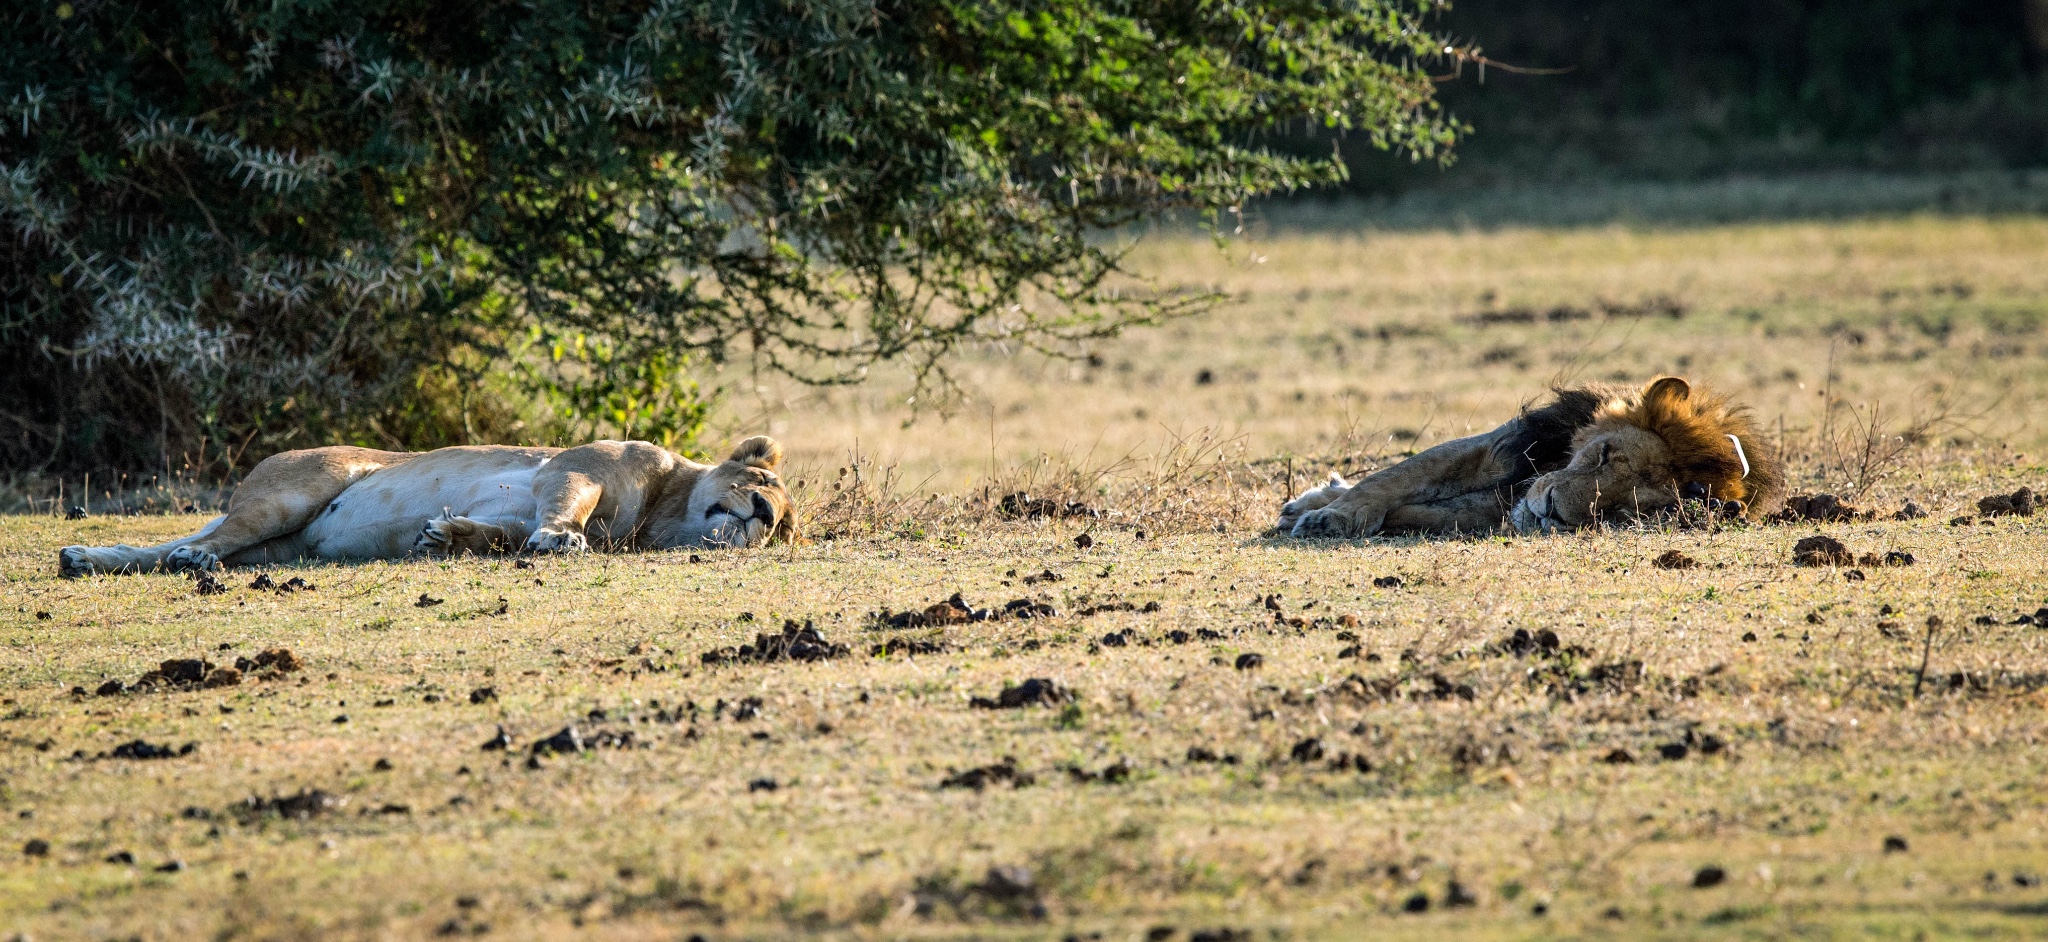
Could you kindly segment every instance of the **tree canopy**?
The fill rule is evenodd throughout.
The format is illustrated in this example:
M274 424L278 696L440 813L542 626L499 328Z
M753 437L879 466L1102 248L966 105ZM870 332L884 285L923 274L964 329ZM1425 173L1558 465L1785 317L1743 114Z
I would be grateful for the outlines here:
M1121 283L1117 243L1100 234L1167 211L1220 214L1259 194L1336 182L1345 170L1334 154L1305 156L1265 146L1274 131L1318 125L1421 158L1441 158L1460 128L1437 108L1427 67L1444 53L1428 25L1438 0L72 0L0 13L0 318L0 456L10 469L151 468L340 441L395 447L596 433L687 439L705 409L689 366L743 357L812 382L852 382L879 361L906 360L926 376L963 344L994 338L1055 350L1199 303L1200 298Z

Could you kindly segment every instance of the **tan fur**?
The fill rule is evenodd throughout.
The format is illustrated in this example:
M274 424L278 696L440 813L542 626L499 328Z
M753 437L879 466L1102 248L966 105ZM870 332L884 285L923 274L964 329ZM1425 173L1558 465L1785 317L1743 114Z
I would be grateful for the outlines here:
M1782 495L1782 474L1768 445L1756 436L1748 411L1713 393L1697 392L1683 379L1665 376L1638 390L1600 386L1559 389L1557 402L1531 411L1491 432L1438 445L1352 485L1338 478L1284 505L1279 528L1298 537L1355 537L1387 531L1482 532L1508 524L1526 533L1589 525L1610 517L1641 515L1674 506L1688 485L1697 484L1714 500L1741 502L1740 513L1753 516L1766 512ZM1544 442L1558 455L1549 466L1530 464ZM1746 473L1730 436L1740 440L1749 465ZM1569 451L1558 447L1568 433Z
M703 465L646 442L600 442L569 449L498 446L456 447L414 454L338 446L283 453L262 461L232 494L226 514L192 536L155 547L66 547L59 553L62 574L196 569L284 562L303 558L372 559L526 550L544 552L743 546L798 539L789 492L773 471L782 458L781 445L763 435L745 440L719 465Z

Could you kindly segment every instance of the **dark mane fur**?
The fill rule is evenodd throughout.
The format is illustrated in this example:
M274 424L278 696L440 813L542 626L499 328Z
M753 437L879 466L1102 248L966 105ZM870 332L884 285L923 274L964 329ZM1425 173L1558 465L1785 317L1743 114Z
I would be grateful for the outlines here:
M1593 423L1600 406L1616 398L1632 395L1634 391L1626 388L1600 385L1552 388L1553 398L1539 407L1525 406L1519 417L1521 426L1497 447L1499 455L1514 469L1508 482L1510 486L1522 484L1569 464L1572 452L1572 440L1578 430Z

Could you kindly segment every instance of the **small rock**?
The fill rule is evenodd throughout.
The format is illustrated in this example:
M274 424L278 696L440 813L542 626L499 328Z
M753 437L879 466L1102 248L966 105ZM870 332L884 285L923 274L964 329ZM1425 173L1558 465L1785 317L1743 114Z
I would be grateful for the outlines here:
M748 792L773 792L779 790L781 786L775 779L763 777L752 780L748 783Z
M1615 748L1604 756L1600 761L1604 763L1617 765L1624 764L1634 764L1636 760L1633 754L1624 748Z
M29 857L48 857L52 845L46 840L37 838L27 840L23 846L23 855Z
M1256 653L1245 653L1239 655L1235 660L1234 665L1235 669L1241 671L1255 669L1262 667L1264 662L1263 655Z
M1083 550L1091 548L1095 543L1094 537L1087 533L1083 533L1075 537L1074 542L1077 548Z
M1891 835L1884 838L1882 845L1883 853L1903 853L1909 851L1909 843L1904 837L1897 835Z
M1294 761L1304 763L1318 761L1325 757L1325 747L1323 742L1320 738L1310 737L1295 744L1290 751L1290 756Z
M472 690L468 696L469 701L472 705L477 705L498 700L498 695L494 687L484 686Z
M1718 866L1709 865L1699 868L1694 875L1692 886L1696 888L1710 888L1720 885L1726 881L1727 877L1726 871Z
M1660 756L1664 759L1670 761L1685 760L1691 749L1684 743L1667 743L1658 747Z
M121 850L109 855L104 858L104 862L119 865L127 865L132 866L135 862L135 858L131 851Z
M164 873L177 873L186 870L186 865L182 860L172 859L154 868L155 872Z
M1429 896L1423 892L1416 892L1405 900L1402 906L1404 912L1414 914L1426 913L1430 909L1431 903Z
M373 771L389 771L393 769L393 763L387 758L379 758L372 766Z

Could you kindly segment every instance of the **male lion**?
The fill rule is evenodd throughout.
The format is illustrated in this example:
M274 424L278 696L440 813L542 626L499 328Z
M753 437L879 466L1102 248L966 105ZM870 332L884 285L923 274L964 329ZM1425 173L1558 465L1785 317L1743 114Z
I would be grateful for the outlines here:
M1586 526L1607 517L1637 515L1675 507L1683 499L1702 499L1725 514L1757 516L1782 498L1783 482L1777 458L1755 434L1748 410L1668 376L1639 389L1599 384L1553 390L1554 398L1486 434L1445 442L1350 485L1339 476L1283 505L1278 528L1299 538L1360 537L1382 532L1475 532L1496 529L1504 520L1525 534Z
M362 560L507 551L516 547L539 552L692 547L748 547L795 536L791 500L775 469L783 450L772 438L757 436L744 440L722 464L695 463L651 443L602 441L570 449L503 446L449 447L423 453L396 453L342 445L287 452L267 458L234 490L227 513L189 537L152 547L66 547L59 552L61 574L187 570L286 562L299 559Z

